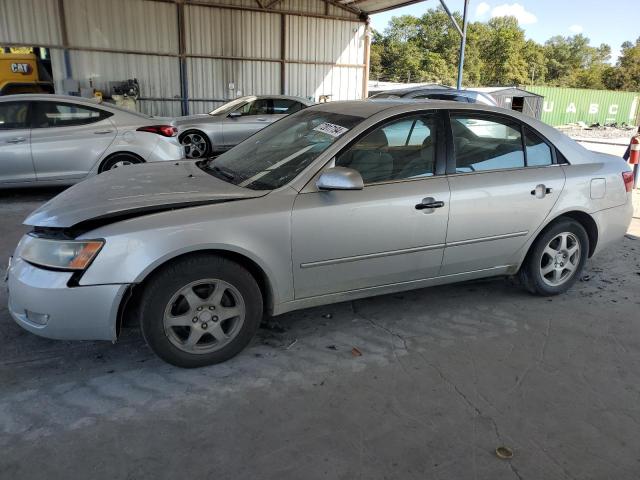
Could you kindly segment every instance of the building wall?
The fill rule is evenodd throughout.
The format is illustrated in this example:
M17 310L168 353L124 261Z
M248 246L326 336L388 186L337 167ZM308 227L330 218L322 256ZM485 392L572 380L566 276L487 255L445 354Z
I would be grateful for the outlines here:
M544 96L541 120L551 125L556 126L571 123L583 122L589 125L596 123L604 124L615 123L637 124L640 104L640 94L632 92L617 92L613 91L546 87L526 87L528 91Z
M365 56L365 24L352 13L319 0L282 0L269 11L258 11L256 0L200 0L195 4L149 0L1 0L0 5L0 44L50 47L56 92L62 93L63 80L69 76L85 87L91 86L110 93L110 83L137 77L141 87L140 110L155 115L179 115L184 107L191 113L205 112L227 100L241 95L286 93L316 100L322 95L329 95L332 100L362 98ZM182 7L184 31L179 28ZM65 12L62 17L59 4Z

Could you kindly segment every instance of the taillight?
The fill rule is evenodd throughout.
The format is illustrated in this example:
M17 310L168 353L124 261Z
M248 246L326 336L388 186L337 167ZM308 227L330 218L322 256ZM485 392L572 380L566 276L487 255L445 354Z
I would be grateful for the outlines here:
M139 127L136 131L141 131L158 134L167 137L172 137L176 136L178 131L175 126L167 125L155 125L151 126L147 126Z
M624 171L626 172L622 172L623 181L625 186L626 192L631 192L633 188L634 178L634 172L630 171Z

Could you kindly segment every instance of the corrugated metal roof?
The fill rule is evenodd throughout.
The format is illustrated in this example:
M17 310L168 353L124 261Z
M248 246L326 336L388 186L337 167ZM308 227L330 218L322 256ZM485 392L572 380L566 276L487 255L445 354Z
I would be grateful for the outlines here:
M338 4L351 9L357 12L361 12L367 14L371 14L402 7L427 0L335 0L328 3Z

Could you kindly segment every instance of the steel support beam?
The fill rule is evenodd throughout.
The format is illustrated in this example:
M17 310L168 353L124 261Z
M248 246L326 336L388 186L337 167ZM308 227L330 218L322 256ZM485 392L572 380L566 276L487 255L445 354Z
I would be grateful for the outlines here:
M183 116L189 114L189 104L188 83L186 57L185 18L185 13L184 4L180 2L176 4L177 11L178 45L178 54L179 70L181 93L181 112Z
M464 60L466 43L468 20L468 12L469 0L464 0L463 23L462 29L448 7L445 0L440 0L441 5L449 17L453 25L460 35L461 39L459 54L458 76L457 81L457 89L461 89L462 85L464 65Z
M457 88L459 91L462 87L463 75L464 68L465 52L467 33L468 19L468 12L469 0L464 0L463 22L463 26L461 36L460 50L458 71Z

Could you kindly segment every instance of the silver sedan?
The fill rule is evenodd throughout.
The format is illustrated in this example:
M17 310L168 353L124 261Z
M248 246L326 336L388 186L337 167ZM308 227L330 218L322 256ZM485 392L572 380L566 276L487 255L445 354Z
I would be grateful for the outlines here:
M229 102L206 114L178 117L175 123L179 129L179 139L184 147L187 158L197 159L219 154L238 144L250 136L274 122L314 103L301 97L278 95L268 96L249 96L241 97Z
M0 188L39 185L66 185L75 183L89 176L126 165L147 162L176 160L184 158L184 152L176 137L178 129L172 124L138 113L79 97L37 94L26 94L0 97Z
M526 290L539 295L563 294L579 277L587 259L623 236L632 218L632 173L622 159L590 152L547 125L513 111L447 102L429 103L382 101L378 102L335 102L307 108L278 122L214 160L133 166L81 182L44 205L25 220L33 229L19 242L8 271L9 311L17 323L33 333L51 338L116 340L122 324L138 322L151 349L168 362L185 368L225 361L239 352L251 341L264 313L275 315L312 306L491 276L518 276Z

